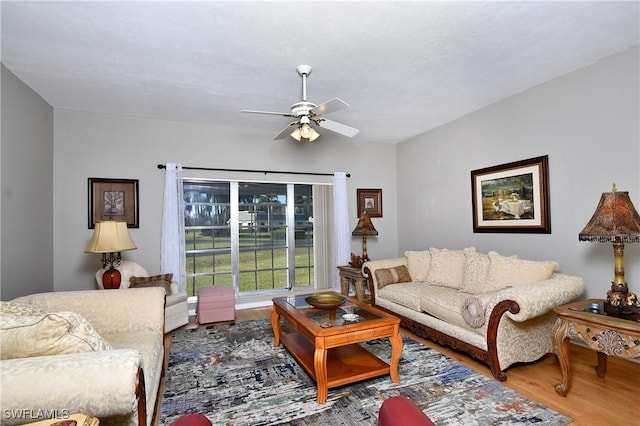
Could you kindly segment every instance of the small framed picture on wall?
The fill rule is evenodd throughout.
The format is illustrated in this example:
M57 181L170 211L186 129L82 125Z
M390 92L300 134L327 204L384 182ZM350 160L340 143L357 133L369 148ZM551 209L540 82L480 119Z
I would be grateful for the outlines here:
M357 189L357 217L359 218L364 212L368 213L370 217L383 217L382 200L382 189Z
M88 198L89 202L88 211L88 225L89 229L95 229L95 222L110 220L126 222L128 228L139 228L138 193L138 180L128 179L116 179L88 178Z

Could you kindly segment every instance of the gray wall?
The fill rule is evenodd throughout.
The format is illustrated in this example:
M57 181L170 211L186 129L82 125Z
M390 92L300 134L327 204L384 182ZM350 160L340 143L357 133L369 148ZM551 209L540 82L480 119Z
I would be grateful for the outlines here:
M356 226L356 188L383 188L384 218L373 219L381 237L368 239L369 256L384 257L395 255L397 251L396 241L395 168L395 146L386 144L363 144L325 134L315 143L298 143L292 140L272 141L273 136L280 124L274 122L274 132L263 133L247 130L242 131L195 124L63 110L55 110L54 188L54 228L65 231L56 234L54 242L55 290L95 288L94 273L100 266L100 256L83 252L93 233L87 226L87 177L139 179L140 192L140 229L129 229L138 250L123 252L123 258L140 262L150 273L159 272L161 215L164 172L156 167L158 163L175 162L188 166L269 170L326 172L343 171L352 173L348 181L350 227ZM361 253L361 239L352 238L352 252ZM265 179L264 174L253 174L246 177L256 180ZM195 172L185 171L184 177L193 176ZM298 182L306 177L287 177ZM391 167L379 167L388 162Z
M158 271L163 172L156 168L157 163L174 162L195 166L328 172L344 170L353 174L349 182L349 219L356 226L356 188L383 188L384 217L373 219L380 235L367 240L371 258L392 257L406 250L436 247L459 248L474 245L481 251L494 250L533 259L557 259L564 272L581 275L587 280L590 297L603 297L612 280L613 260L611 244L579 243L576 236L592 215L600 195L615 181L619 189L629 191L636 207L640 208L638 47L483 109L412 140L395 145L359 144L347 139L324 137L312 145L271 140L272 134L166 121L62 110L54 111L34 93L2 68L2 300L38 291L95 288L93 273L100 265L99 256L83 253L92 231L87 228L87 177L140 179L140 228L130 232L139 249L124 253L124 257L141 263L151 272ZM476 234L472 233L470 170L547 154L550 158L551 235L504 234ZM632 291L640 292L640 244L626 245L626 276ZM360 239L352 239L352 252L361 253Z
M640 120L639 55L636 47L490 106L397 146L398 194L398 246L400 250L434 247L459 248L474 246L480 251L495 250L505 255L517 254L524 258L541 260L552 259L559 261L563 272L583 276L588 287L586 297L603 298L610 287L613 276L613 249L610 243L578 242L578 235L593 214L602 192L610 191L614 181L620 191L628 191L636 208L640 210ZM473 233L472 223L470 171L542 155L549 155L549 179L552 234L487 234ZM625 248L625 273L631 291L640 293L640 244L627 244Z
M5 301L21 295L53 290L53 153L53 109L39 96L2 65L1 70L2 101L1 118L2 122L1 139L1 159L0 178L2 190L1 194L0 239L1 262L0 271L0 298Z

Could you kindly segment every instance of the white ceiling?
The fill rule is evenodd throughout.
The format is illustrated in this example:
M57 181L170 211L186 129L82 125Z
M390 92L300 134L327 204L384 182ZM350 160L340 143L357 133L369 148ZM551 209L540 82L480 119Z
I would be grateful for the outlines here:
M318 1L116 2L1 2L2 63L55 108L101 112L209 124L217 126L263 129L274 136L291 120L283 117L239 113L244 109L288 112L291 105L301 99L301 80L295 66L308 63L314 69L308 81L308 99L318 104L337 96L352 106L326 117L362 130L354 139L365 142L397 143L551 79L556 78L640 43L640 2L496 2L322 2ZM347 139L321 128L322 138Z

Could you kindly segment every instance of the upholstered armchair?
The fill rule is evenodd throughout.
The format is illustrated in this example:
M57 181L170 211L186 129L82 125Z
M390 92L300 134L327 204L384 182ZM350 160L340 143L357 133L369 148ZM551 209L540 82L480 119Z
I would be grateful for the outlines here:
M172 282L170 286L170 292L166 292L165 305L165 334L179 327L188 323L188 310L187 293L179 291L177 282ZM117 268L121 273L121 282L120 289L130 288L130 281L131 277L149 277L147 270L137 263L132 261L123 260ZM100 289L104 289L102 281L102 277L105 271L104 269L99 269L95 275L97 284Z

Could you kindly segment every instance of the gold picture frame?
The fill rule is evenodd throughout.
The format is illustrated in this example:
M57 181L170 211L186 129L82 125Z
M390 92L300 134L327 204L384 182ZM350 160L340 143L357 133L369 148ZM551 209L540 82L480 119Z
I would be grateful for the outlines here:
M359 218L365 210L371 218L383 216L382 201L382 189L357 189L357 216Z
M473 222L473 233L487 232L496 233L551 233L548 180L548 155L471 171Z
M112 220L119 221L125 221L128 228L139 228L139 181L132 179L120 179L88 178L88 225L89 229L95 229L95 222L102 221Z

